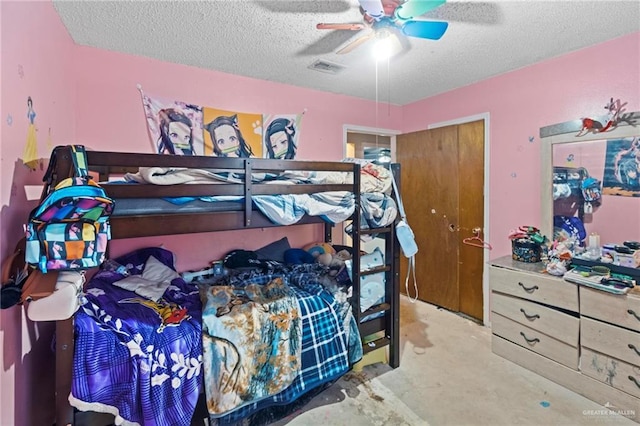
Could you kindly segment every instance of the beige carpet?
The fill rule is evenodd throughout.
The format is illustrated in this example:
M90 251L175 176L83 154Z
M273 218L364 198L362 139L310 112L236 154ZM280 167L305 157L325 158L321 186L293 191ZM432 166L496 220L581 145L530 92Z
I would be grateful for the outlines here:
M395 370L384 364L366 366L361 373L349 373L313 400L302 410L280 421L276 425L304 426L317 425L467 425L507 426L516 425L579 425L604 424L616 426L639 425L621 416L596 414L604 409L600 405L492 353L490 329L450 312L422 302L412 304L404 297L401 304L401 366ZM635 419L640 423L640 406Z

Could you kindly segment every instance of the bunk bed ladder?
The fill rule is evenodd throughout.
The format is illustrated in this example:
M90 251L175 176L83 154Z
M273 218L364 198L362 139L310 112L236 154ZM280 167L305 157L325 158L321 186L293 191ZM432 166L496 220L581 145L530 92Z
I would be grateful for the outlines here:
M363 340L363 354L389 346L389 365L394 368L398 367L400 362L399 357L399 281L400 251L395 232L395 224L382 228L361 230L358 214L360 207L360 200L359 193L356 198L356 214L354 214L352 240L353 238L353 279L354 283L360 283L363 276L384 272L385 278L385 301L368 309L362 313L360 309L360 285L354 285L352 306ZM376 234L385 240L384 266L362 272L360 268L360 237L365 234ZM364 344L364 337L381 333L384 335ZM361 323L362 319L380 312L384 312L384 316L374 318ZM396 177L400 176L400 164L392 164L393 173ZM357 186L359 189L359 177Z
M400 278L400 250L399 243L396 237L394 223L387 235L386 244L386 258L391 260L391 270L386 272L386 278L387 288L387 301L390 305L390 311L386 317L386 328L388 332L388 337L390 341L389 354L389 362L391 367L396 368L400 366L400 344L399 337L400 317L399 319L400 307L400 290L399 286ZM393 175L396 180L397 188L401 187L400 175L401 176L400 164L395 163L390 165Z
M353 253L352 258L352 308L357 324L360 324L361 319L360 296L360 274L361 232L360 214L361 206L361 195L360 190L361 186L360 171L360 165L354 162L354 200L355 206L352 223L352 249Z

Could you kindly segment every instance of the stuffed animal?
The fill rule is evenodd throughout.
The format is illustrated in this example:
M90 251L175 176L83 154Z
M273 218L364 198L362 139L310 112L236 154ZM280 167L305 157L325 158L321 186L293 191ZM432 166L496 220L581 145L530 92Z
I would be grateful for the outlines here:
M336 253L336 250L330 245L332 244L321 242L317 242L319 243L314 243L308 244L302 248L310 253L315 259L320 255L324 254L328 254L332 255Z
M329 275L333 277L339 274L341 270L345 267L345 261L351 259L350 253L346 250L342 250L334 254L326 253L320 254L316 257L316 261L319 263L329 267Z

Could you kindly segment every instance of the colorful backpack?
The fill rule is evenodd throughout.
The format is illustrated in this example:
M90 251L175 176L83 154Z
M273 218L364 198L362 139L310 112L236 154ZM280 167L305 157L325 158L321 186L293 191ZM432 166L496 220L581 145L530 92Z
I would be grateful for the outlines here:
M51 190L48 186L40 205L30 213L29 221L25 228L27 241L25 255L26 262L37 267L44 273L50 270L86 269L99 266L105 258L107 242L110 238L109 217L114 209L114 202L96 182L87 173L85 148L75 144L72 148L72 158L75 169L75 176L64 179Z

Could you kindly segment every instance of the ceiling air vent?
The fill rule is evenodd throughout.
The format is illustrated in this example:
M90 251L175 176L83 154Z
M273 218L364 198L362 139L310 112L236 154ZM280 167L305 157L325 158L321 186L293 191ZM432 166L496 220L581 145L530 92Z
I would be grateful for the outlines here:
M307 67L316 71L333 74L337 74L343 71L345 68L344 66L331 62L324 60L317 60Z

